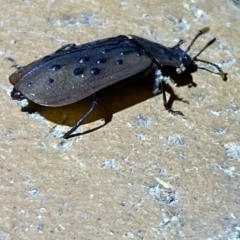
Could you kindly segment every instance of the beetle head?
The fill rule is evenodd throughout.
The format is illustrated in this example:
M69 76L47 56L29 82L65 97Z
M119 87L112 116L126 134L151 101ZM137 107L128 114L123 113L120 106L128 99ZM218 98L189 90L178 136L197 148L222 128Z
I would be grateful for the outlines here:
M191 42L185 52L180 47L180 45L185 41L181 40L180 40L178 44L172 48L172 49L179 58L179 59L183 65L183 67L178 68L177 71L181 72L185 70L185 67L189 69L188 70L192 71L196 71L198 69L204 69L209 71L212 72L212 71L206 68L200 67L198 66L196 62L201 62L210 65L214 67L218 70L218 73L217 74L221 75L222 78L225 82L227 79L227 74L223 72L221 68L216 64L211 62L199 59L198 58L199 55L208 47L216 41L216 38L214 38L209 42L206 44L204 48L200 50L198 54L191 58L187 53L190 49L199 36L200 36L209 31L209 28L207 27L203 29L198 31L198 32Z

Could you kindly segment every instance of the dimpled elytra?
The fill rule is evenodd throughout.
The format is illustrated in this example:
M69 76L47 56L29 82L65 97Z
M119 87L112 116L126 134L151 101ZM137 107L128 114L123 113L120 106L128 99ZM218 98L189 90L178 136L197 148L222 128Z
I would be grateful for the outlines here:
M94 94L94 98L89 109L84 115L63 137L67 139L84 121L98 104L100 90L150 68L153 68L155 72L155 78L153 86L153 93L162 92L164 105L167 110L174 114L184 115L179 111L174 111L167 105L165 89L165 85L174 82L170 77L162 74L161 68L165 66L172 66L179 74L183 72L189 67L197 68L196 62L202 62L214 66L225 81L227 76L216 64L206 61L197 58L204 49L215 41L215 38L201 51L195 57L191 58L187 53L197 38L209 30L209 28L204 28L198 32L185 52L179 47L183 43L182 39L176 46L170 48L134 35L126 36L122 35L95 41L81 45L69 44L60 48L55 52L31 63L23 67L18 66L12 59L8 59L15 63L13 65L18 70L9 77L10 82L14 87L11 94L12 98L18 100L26 98L40 105L55 107L68 105Z

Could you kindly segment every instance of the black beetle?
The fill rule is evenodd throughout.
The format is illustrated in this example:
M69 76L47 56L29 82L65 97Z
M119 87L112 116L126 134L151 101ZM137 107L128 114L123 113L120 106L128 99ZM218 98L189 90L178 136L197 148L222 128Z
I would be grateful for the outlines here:
M182 39L176 46L170 48L134 35L126 36L122 35L95 41L81 45L69 44L60 48L55 52L31 63L23 67L18 66L11 58L7 59L13 62L13 66L18 70L9 77L10 82L14 87L11 93L12 98L18 100L26 98L38 104L46 106L55 107L67 105L78 101L94 93L94 99L89 110L85 114L63 137L67 139L84 121L90 114L97 105L99 100L99 91L104 88L136 74L153 66L155 70L155 79L153 89L154 94L162 91L163 97L163 102L166 109L172 113L183 115L180 111L175 111L167 106L165 90L164 86L170 82L174 82L170 77L162 75L161 67L166 66L170 66L175 68L178 73L184 72L187 67L192 67L197 68L196 61L212 65L217 69L224 80L226 80L226 74L216 64L206 61L197 58L204 49L215 41L214 39L201 51L195 57L191 58L187 53L193 44L199 36L207 32L210 28L204 28L198 32L185 52L179 47L183 43Z

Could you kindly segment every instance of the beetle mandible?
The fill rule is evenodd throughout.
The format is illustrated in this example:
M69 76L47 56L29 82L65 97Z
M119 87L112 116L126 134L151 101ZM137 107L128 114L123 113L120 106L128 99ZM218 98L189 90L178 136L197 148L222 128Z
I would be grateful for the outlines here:
M168 107L166 98L165 85L174 82L169 76L163 76L161 69L164 65L174 67L179 74L185 71L187 67L192 67L197 68L196 62L202 62L213 66L217 69L223 80L227 80L227 74L223 72L219 66L213 63L199 59L198 57L202 51L216 40L214 37L197 55L191 58L187 53L199 36L209 31L208 27L199 30L184 52L180 47L183 42L181 39L178 44L170 48L143 38L133 35L126 36L122 35L95 41L81 45L69 44L62 47L53 53L31 63L23 67L18 66L12 58L7 59L13 62L12 66L18 69L9 78L10 82L14 87L11 93L11 98L19 100L26 98L40 105L52 107L64 106L78 101L94 93L94 98L89 109L77 123L67 132L63 136L66 140L80 126L96 107L99 101L99 94L101 89L135 75L153 66L155 73L155 77L153 89L153 94L161 92L163 96L163 104L170 113L184 115L179 111L175 111Z

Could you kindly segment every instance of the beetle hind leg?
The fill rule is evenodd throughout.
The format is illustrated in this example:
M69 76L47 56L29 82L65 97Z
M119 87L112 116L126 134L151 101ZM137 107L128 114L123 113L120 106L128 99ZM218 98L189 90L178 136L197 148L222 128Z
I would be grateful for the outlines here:
M91 113L97 106L100 98L100 92L98 92L94 94L94 97L90 108L76 124L67 132L63 135L64 140L65 139L68 139L73 132L84 122Z
M11 92L11 97L13 100L17 100L20 101L26 98L25 97L25 96L20 93L19 91L14 88L13 88Z

